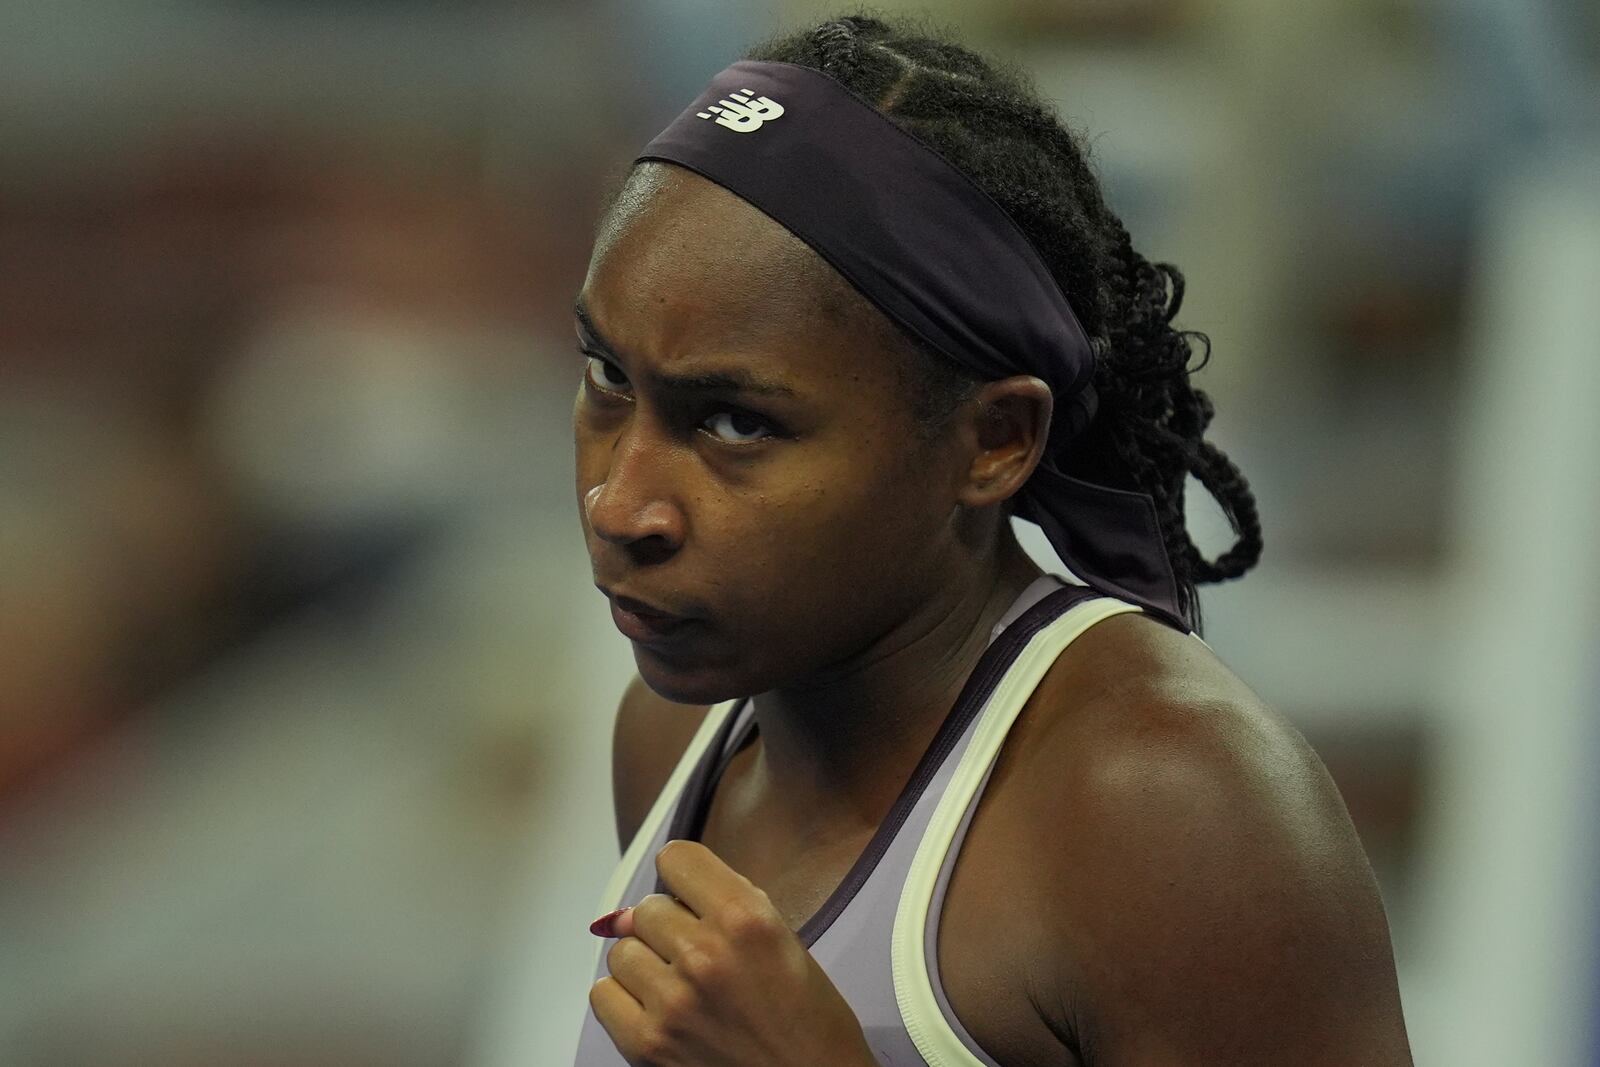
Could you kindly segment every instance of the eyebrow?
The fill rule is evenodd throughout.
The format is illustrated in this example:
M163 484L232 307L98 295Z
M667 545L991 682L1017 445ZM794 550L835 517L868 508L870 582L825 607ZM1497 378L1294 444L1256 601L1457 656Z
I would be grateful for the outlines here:
M791 387L739 368L715 370L687 375L650 372L649 377L662 389L673 392L726 394L733 393L794 398L798 393ZM599 354L616 363L620 363L613 346L602 337L580 297L574 304L573 310L582 340Z

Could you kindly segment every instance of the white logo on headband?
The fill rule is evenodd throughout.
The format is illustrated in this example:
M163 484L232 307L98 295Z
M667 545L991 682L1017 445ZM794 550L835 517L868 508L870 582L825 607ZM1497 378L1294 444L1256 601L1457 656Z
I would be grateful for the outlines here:
M767 96L754 96L754 90L746 89L740 92L735 92L696 115L702 119L712 119L714 114L716 123L738 133L750 133L760 128L764 123L782 116L785 108Z

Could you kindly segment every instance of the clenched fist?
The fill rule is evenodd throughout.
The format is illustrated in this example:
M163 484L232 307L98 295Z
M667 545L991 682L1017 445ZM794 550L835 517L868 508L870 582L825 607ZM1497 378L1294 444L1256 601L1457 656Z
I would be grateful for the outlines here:
M655 865L668 894L651 894L634 907L596 921L595 932L619 939L606 956L610 975L595 982L589 997L594 1013L629 1065L639 1067L877 1067L859 1023L847 1003L761 890L722 862L710 849L692 841L671 841L658 852Z

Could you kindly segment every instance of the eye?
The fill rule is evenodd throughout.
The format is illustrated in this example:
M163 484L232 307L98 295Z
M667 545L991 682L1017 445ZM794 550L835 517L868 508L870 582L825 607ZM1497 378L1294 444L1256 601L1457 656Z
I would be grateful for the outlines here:
M764 419L751 413L738 410L726 410L712 415L703 423L703 428L719 441L732 444L750 444L773 436L773 429Z
M630 389L630 384L624 374L612 363L602 358L585 353L587 360L585 375L587 383L602 392L626 395Z

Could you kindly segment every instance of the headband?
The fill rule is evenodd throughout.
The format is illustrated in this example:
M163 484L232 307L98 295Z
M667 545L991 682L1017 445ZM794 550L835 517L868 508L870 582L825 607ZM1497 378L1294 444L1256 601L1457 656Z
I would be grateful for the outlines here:
M1046 455L1014 502L1017 515L1037 523L1072 572L1092 587L1139 605L1188 630L1152 500L1145 494L1095 485L1063 474L1056 460L1064 444L1090 423L1096 407L1093 348L1065 296L1036 249L1004 210L959 170L835 79L797 64L746 60L730 66L634 160L659 160L683 166L746 200L807 244L871 302L909 333L986 381L1022 374L1037 376L1050 387L1055 405Z

